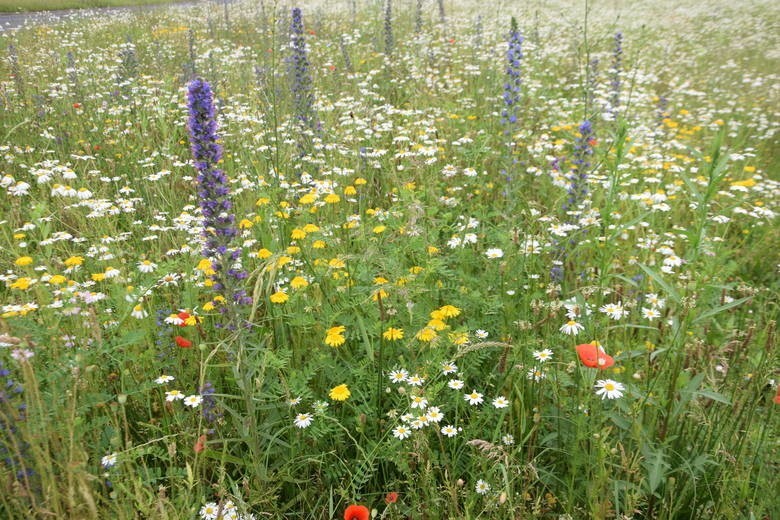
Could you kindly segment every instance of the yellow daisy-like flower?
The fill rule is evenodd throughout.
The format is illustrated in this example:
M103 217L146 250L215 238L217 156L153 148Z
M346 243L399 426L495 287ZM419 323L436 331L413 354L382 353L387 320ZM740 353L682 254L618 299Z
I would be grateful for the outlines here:
M384 225L378 225L373 228L373 233L378 234L380 234L386 230L386 226Z
M106 279L105 273L95 273L91 274L91 279L96 282L98 282L102 281Z
M31 283L31 279L26 277L21 277L16 280L8 286L12 289L26 290L30 287Z
M439 319L432 319L427 323L427 327L431 328L437 331L439 331L444 330L447 326L445 322Z
M22 267L30 265L33 263L33 258L29 256L23 256L18 258L17 258L14 263L18 266Z
M329 204L335 204L341 201L340 196L334 193L330 193L325 197L324 201Z
M278 291L274 293L273 293L269 298L272 303L276 303L279 304L287 302L289 300L289 296L283 291Z
M443 314L445 318L449 318L458 316L461 312L459 308L451 305L446 305L437 309Z
M300 276L295 276L290 282L290 286L294 289L298 289L303 288L309 285L309 283L304 277Z
M273 254L271 251L265 248L261 248L257 253L258 258L265 259L266 259L272 256Z
M324 340L325 344L335 348L340 346L344 344L346 340L343 334L346 330L345 326L334 326L326 331L326 336Z
M335 269L342 269L346 267L346 265L344 261L338 258L332 258L328 263L329 267Z
M240 221L238 225L239 229L248 229L252 227L253 226L253 222L245 218Z
M353 186L346 186L343 191L346 196L351 196L356 195L357 191L355 187Z
M53 285L59 285L64 283L68 280L65 276L61 275L54 275L49 279L49 283Z
M331 389L329 395L330 398L336 401L344 401L350 397L351 393L346 384L341 384Z
M307 234L304 230L297 228L296 228L292 230L291 235L291 239L296 240L304 239L305 238Z
M316 240L312 245L313 248L318 249L322 249L326 247L326 242L322 240Z
M383 289L379 289L373 293L372 298L373 301L378 301L381 297L381 299L385 299L388 297L388 293Z
M84 258L80 256L72 256L67 259L64 261L65 266L69 267L73 267L82 265L84 261Z
M425 342L430 342L434 340L437 336L436 330L430 327L426 327L417 332L415 336L418 340Z
M299 204L304 205L312 204L316 201L317 197L316 194L309 193L304 195L298 200Z
M320 229L317 225L310 223L308 224L307 224L302 228L304 232L309 233L311 233L318 232Z
M404 331L401 329L390 327L383 334L384 339L390 341L394 341L402 339L404 335Z

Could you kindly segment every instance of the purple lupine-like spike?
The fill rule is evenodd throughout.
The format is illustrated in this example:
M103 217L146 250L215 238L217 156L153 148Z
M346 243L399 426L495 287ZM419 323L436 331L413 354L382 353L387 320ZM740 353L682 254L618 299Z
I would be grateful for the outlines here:
M188 86L189 129L191 148L195 167L197 171L198 195L203 218L204 256L211 259L214 271L212 288L228 302L242 304L251 303L244 290L240 288L241 282L249 276L234 264L240 257L240 249L230 247L233 240L238 235L230 197L229 180L227 176L218 166L222 156L222 149L218 142L217 125L212 90L208 82L200 78L195 78Z
M523 39L520 33L515 19L513 17L509 35L508 48L506 56L506 79L503 96L504 107L501 114L501 123L509 128L505 129L505 134L512 133L511 127L516 126L518 119L518 110L519 106L522 81L521 75L522 45Z
M614 120L617 115L620 105L621 74L622 68L623 42L623 36L621 32L617 32L614 37L614 42L611 72L612 77L610 85L611 89L610 113Z
M305 41L302 13L300 8L294 8L292 12L291 29L291 54L289 58L289 70L295 115L296 119L308 128L313 129L317 126L316 116L314 110L314 97L312 89L312 81L309 68L308 54Z

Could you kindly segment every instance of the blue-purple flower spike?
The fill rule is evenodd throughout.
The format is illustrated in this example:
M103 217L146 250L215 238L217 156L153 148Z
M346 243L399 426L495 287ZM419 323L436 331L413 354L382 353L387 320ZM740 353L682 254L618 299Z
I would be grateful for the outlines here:
M516 20L512 17L507 52L506 82L504 85L504 92L503 96L504 106L501 119L502 124L508 126L504 134L512 134L512 128L516 126L518 119L518 107L520 100L521 83L522 83L521 73L522 45L523 39L519 32Z
M238 234L231 203L228 177L218 166L222 156L222 150L218 140L212 90L208 82L197 77L188 86L189 129L191 148L197 173L198 195L203 221L205 243L202 255L212 260L212 267L215 273L212 277L214 292L224 297L229 304L245 305L251 303L251 299L241 287L242 282L247 276L246 272L235 266L240 257L240 249L231 248L231 243ZM223 311L228 312L224 306Z

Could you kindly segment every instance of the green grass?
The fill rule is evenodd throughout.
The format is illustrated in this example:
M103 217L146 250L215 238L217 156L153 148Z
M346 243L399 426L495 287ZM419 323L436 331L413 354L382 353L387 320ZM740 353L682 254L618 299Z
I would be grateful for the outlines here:
M171 3L175 3L177 0L0 0L0 13L3 12L15 13L20 12L30 12L52 10L77 9L103 7L117 7L130 6L153 5Z
M305 4L303 23L317 124L307 125L306 96L292 93L290 13L251 1L210 12L201 7L25 28L0 39L0 446L0 518L191 519L213 504L262 518L341 519L347 504L363 503L385 519L730 519L779 517L775 486L780 450L777 392L780 352L777 347L780 184L777 178L777 55L768 52L780 14L775 1L678 2L594 0L588 13L551 1L515 13L504 3L445 2L447 24L442 25L434 2L425 2L418 34L414 3L393 3L393 53L388 57L381 2ZM187 86L195 74L210 82L216 97L222 168L229 178L237 258L203 258L205 231L188 129ZM513 14L525 38L516 124L505 125L506 40ZM578 355L577 347L597 340L615 365L599 367ZM614 34L624 33L618 107L614 107ZM212 282L228 267L247 274L216 289ZM223 303L236 289L253 296L252 306ZM187 407L174 392L205 400ZM575 336L565 333L571 319L585 329Z

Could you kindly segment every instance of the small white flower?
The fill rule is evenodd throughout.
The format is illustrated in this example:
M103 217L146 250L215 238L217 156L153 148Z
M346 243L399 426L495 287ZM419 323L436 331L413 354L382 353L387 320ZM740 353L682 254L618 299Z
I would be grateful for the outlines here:
M144 260L137 264L137 268L140 272L145 273L151 273L156 270L158 266L154 263L148 260Z
M162 375L153 381L157 384L165 384L174 380L175 380L174 376L166 375Z
M480 479L481 480L478 480L475 486L475 490L478 494L483 495L487 494L488 493L490 489L490 485L486 482L484 480Z
M608 379L606 380L598 380L594 386L597 390L595 394L600 395L602 399L614 399L622 397L625 386L621 383Z
M463 388L464 386L464 382L460 380L456 379L453 379L448 382L448 387L455 390L459 390Z
M444 414L439 411L441 410L437 407L430 407L426 414L427 420L433 423L438 423L443 420Z
M418 408L423 410L428 406L428 401L425 397L421 396L411 396L411 408Z
M534 366L528 370L527 374L527 378L536 382L540 381L546 377L546 375L542 369Z
M178 390L173 390L165 392L167 402L170 402L178 400L183 400L185 397L183 393Z
M455 437L458 433L458 429L456 428L452 425L449 425L442 427L440 431L445 436L450 438Z
M553 354L552 350L548 349L544 349L540 351L534 351L533 356L536 360L542 363L551 359Z
M301 403L302 400L301 397L296 397L289 399L288 402L287 402L290 407L293 407Z
M455 363L449 362L447 363L442 363L442 374L446 375L456 373L458 369Z
M615 304L607 304L599 308L602 313L606 314L611 318L615 320L619 320L628 315L628 311L623 308L622 302L619 302Z
M470 405L475 406L481 404L484 400L483 395L474 390L469 394L464 394L464 398Z
M294 425L298 428L302 429L306 428L311 424L313 420L313 416L308 413L301 413L297 414L294 420Z
M568 335L572 335L576 336L580 332L584 330L584 326L574 320L570 320L558 329L563 333Z
M479 329L475 331L475 336L480 339L486 339L489 335L490 334L486 331L481 329Z
M400 425L392 430L393 435L397 438L402 440L408 438L411 434L411 429L402 425Z
M417 374L416 374L409 376L407 379L407 383L411 386L420 386L424 384L425 380Z
M507 435L502 436L502 443L507 446L509 446L514 444L514 436L510 434L505 434Z
M202 507L199 512L202 520L216 520L219 513L219 508L217 504L213 502L209 502Z
M201 395L189 395L191 396L187 396L184 400L184 404L189 407L194 408L198 407L201 403L203 399Z
M407 381L408 375L408 371L402 369L400 370L395 370L390 372L389 377L391 382L399 384Z
M651 321L654 319L659 318L661 314L660 313L657 308L642 308L642 316L647 319Z
M101 458L101 465L105 468L107 469L112 467L116 464L117 460L117 453L112 453L110 454L105 456Z
M511 403L503 396L497 396L492 402L492 404L496 409L505 408Z
M501 249L497 248L489 248L485 253L486 257L490 259L495 259L503 257L504 253Z

